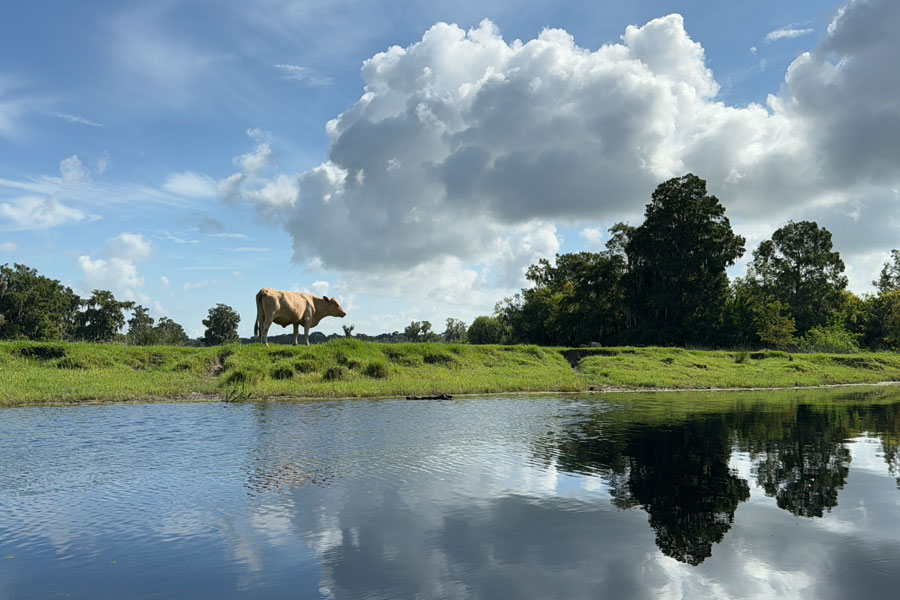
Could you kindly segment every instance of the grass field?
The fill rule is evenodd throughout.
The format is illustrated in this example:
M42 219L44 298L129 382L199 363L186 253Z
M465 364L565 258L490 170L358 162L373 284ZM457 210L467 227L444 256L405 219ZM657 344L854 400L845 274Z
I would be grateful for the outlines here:
M900 355L889 352L841 355L681 350L674 348L616 348L572 349L525 346L479 346L444 344L383 344L341 339L310 347L243 345L203 348L160 346L140 347L111 344L0 342L0 406L97 401L120 401L171 398L184 399L214 397L236 400L282 396L327 398L546 391L551 392L634 389L763 388L900 381Z

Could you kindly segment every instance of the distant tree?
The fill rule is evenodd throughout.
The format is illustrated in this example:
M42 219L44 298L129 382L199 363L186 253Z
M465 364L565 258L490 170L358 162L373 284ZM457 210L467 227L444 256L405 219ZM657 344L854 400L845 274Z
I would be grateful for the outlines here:
M452 318L446 318L446 327L444 333L442 334L445 341L449 343L457 343L464 342L466 338L467 327L465 322Z
M833 251L831 232L811 221L791 222L774 232L771 239L762 242L754 252L747 278L755 284L766 298L766 303L776 301L787 308L789 315L794 319L798 333L802 335L812 327L826 324L839 309L842 299L842 291L847 285L847 279L843 274L845 267L838 252Z
M83 310L76 315L76 338L91 342L109 342L115 340L117 335L126 323L124 311L134 309L135 303L131 301L117 301L111 291L94 289L91 297L81 302Z
M205 345L209 346L236 343L240 341L237 330L240 321L240 317L236 311L231 307L222 303L218 303L214 308L209 309L208 317L201 322L206 327L203 340Z
M625 277L631 318L637 331L638 340L644 343L667 344L709 343L713 341L724 307L728 282L725 269L743 255L745 239L733 232L723 206L716 197L707 194L706 181L692 174L661 183L653 193L651 203L646 206L644 223L631 232L624 247L628 262L628 271Z
M149 316L148 309L140 305L134 306L132 318L128 320L127 340L134 345L151 345L156 343L156 338L154 326L154 319Z
M344 336L348 338L353 337L353 331L355 327L356 326L352 324L350 325L342 325L343 333L344 331Z
M42 276L34 269L22 264L15 264L12 268L5 264L0 267L0 338L5 339L55 340L70 337L74 328L74 323L81 299L68 287L61 285L59 281Z
M894 249L891 252L891 258L889 262L885 263L878 279L871 283L877 288L879 294L883 294L895 291L900 290L900 250Z
M157 344L166 345L184 345L189 342L189 338L181 325L166 317L161 317L154 328L154 336Z
M467 330L467 339L470 344L498 344L503 342L504 336L504 327L500 320L496 318L487 316L478 316Z
M422 329L422 323L418 321L412 321L404 330L404 336L407 341L411 342L415 342L419 341L419 335Z
M428 342L432 341L436 338L436 334L432 330L432 324L426 320L421 322L421 333L423 342Z

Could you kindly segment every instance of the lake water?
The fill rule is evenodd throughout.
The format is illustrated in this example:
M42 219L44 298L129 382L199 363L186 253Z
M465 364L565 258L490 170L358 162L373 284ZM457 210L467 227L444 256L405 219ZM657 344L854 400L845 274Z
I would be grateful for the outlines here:
M814 598L897 597L900 584L900 389L883 388L873 391L701 394L625 394L467 398L444 401L376 400L218 404L138 404L0 409L0 598L355 598Z

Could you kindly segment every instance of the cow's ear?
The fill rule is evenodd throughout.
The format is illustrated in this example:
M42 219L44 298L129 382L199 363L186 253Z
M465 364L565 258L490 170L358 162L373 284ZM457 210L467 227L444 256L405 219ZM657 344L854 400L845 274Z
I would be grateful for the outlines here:
M330 301L328 297L323 295L323 299L327 302Z

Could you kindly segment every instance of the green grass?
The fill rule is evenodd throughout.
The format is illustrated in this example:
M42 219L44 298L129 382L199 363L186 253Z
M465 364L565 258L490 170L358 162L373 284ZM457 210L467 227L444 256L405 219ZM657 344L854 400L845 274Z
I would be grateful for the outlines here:
M109 401L216 396L230 398L284 396L329 398L534 391L577 391L582 389L578 376L556 349L527 346L508 347L434 344L381 344L342 339L311 347L243 345L203 348L165 347L139 347L108 344L0 342L0 406L91 401Z
M652 388L675 389L797 387L839 384L872 383L900 380L900 355L893 353L827 354L791 354L775 351L703 351L672 348L610 348L582 358L579 367L583 382L590 386L605 388Z
M700 351L665 348L626 348L568 349L527 346L480 346L437 344L383 344L341 339L311 347L241 345L206 348L125 346L114 344L0 342L0 407L28 404L204 397L238 399L283 396L325 398L549 391L561 392L628 389L761 388L900 381L900 355L886 352L843 355Z

